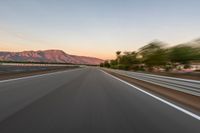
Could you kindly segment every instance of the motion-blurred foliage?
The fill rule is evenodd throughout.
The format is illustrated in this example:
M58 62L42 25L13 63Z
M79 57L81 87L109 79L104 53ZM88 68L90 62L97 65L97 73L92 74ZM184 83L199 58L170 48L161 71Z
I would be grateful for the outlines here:
M190 65L194 62L196 62L200 64L200 39L197 39L197 40L183 44L175 45L177 46L170 47L166 44L160 41L154 41L148 44L141 48L137 51L125 52L117 51L116 54L116 59L108 61L106 61L99 66L103 67L109 67L114 69L135 70L146 70L151 71L157 69L164 70L168 71L174 69L179 65L182 65L184 69L185 68L190 68Z

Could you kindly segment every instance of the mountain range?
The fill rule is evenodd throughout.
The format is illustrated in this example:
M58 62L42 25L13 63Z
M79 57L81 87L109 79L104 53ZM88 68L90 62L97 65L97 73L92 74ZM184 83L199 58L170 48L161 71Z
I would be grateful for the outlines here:
M21 62L19 61L35 62L41 62L58 63L63 63L80 64L97 65L103 62L104 60L98 58L92 57L81 56L73 55L68 54L61 50L43 50L45 51L40 50L38 51L32 51L14 52L8 52L0 51L0 61L14 61Z

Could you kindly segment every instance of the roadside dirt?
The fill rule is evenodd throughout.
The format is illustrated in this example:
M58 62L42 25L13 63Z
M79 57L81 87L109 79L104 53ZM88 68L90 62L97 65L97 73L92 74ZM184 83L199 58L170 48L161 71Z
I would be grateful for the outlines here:
M171 100L172 100L183 105L192 109L196 111L200 112L200 97L196 96L195 96L178 91L163 87L146 82L131 78L118 74L109 71L105 71L108 73L126 81L130 83L143 89L151 92L155 94L159 94L159 95Z
M36 75L48 73L52 72L56 72L59 71L72 69L79 68L78 66L73 66L75 67L60 67L52 69L40 70L31 71L25 72L8 73L0 74L0 80L3 80L10 79L23 77Z

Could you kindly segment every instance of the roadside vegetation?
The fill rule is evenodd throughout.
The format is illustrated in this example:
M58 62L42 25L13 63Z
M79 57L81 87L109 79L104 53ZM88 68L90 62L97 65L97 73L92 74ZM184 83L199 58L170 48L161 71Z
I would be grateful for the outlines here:
M149 72L156 71L178 71L182 70L199 71L200 67L200 39L185 44L181 44L171 47L170 47L166 44L160 41L154 41L141 48L136 51L127 51L123 52L119 51L116 52L116 59L110 60L105 61L105 62L100 64L101 67L105 67L115 69L129 70L140 71L151 71Z

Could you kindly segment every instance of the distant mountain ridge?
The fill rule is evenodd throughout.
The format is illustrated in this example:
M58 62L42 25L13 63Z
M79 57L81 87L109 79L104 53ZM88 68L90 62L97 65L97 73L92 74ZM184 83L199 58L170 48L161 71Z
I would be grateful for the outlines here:
M0 61L21 61L38 62L42 62L59 63L65 63L80 64L97 65L105 61L103 60L98 58L92 57L81 56L73 55L68 54L61 50L43 50L45 51L40 50L38 51L31 51L13 52L6 52L0 51Z

